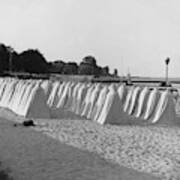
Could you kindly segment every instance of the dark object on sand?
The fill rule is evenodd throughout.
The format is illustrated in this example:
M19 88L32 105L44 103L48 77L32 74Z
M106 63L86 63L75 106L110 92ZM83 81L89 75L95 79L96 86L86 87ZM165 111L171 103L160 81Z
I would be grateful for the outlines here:
M12 125L15 127L18 125L15 123Z
M2 170L0 172L0 180L13 180L8 174L8 173Z
M29 127L30 126L37 126L35 125L33 120L26 120L21 123L14 123L13 125L14 127L21 126Z
M6 168L7 169L2 169L2 164L0 161L0 180L13 180L12 176L11 178L9 174L10 170Z
M23 123L23 126L35 126L34 121L32 120L25 120L27 121L23 121L22 125Z

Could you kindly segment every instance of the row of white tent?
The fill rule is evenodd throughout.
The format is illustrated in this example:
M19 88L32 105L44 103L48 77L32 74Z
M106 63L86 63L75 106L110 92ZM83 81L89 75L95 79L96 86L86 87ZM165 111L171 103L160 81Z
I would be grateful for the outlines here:
M174 98L172 94L169 90L161 91L156 88L152 89L147 87L133 86L129 87L123 84L111 84L107 85L99 83L64 82L45 80L21 80L13 78L0 78L0 106L3 107L8 108L19 115L30 118L61 118L53 114L54 110L61 112L64 111L73 113L81 117L95 121L101 124L111 123L112 124L121 124L124 120L125 124L128 121L138 121L147 122L151 124L166 121L174 121L176 118Z
M40 88L40 82L42 81L26 80L20 80L12 78L3 78L1 79L0 80L0 107L8 108L17 114L21 116L27 117L32 118L30 117L39 118L50 118L49 109L46 104L47 99L42 88Z

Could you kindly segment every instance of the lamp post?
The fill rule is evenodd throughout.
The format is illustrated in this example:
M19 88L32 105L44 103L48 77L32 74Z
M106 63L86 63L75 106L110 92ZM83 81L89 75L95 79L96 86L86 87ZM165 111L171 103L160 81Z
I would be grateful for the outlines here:
M165 63L166 67L165 74L165 79L166 85L169 85L168 74L168 66L170 62L170 58L168 58L170 57L166 58Z

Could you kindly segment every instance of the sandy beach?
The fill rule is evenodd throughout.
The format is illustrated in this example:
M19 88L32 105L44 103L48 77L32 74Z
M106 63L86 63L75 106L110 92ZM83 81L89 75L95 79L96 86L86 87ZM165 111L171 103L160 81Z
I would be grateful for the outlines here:
M81 180L94 180L98 179L107 180L132 180L154 180L158 179L149 174L138 172L134 170L124 167L113 164L105 160L96 154L81 150L52 139L43 134L39 132L34 131L33 129L20 126L14 127L12 122L0 118L0 159L2 164L1 168L7 170L9 175L14 180L55 180L59 179L64 180L70 180L74 179Z

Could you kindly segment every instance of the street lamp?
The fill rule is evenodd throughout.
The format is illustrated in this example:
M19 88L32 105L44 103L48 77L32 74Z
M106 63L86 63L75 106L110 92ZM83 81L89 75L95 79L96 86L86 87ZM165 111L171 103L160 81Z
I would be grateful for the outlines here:
M168 66L170 62L170 58L168 58L170 57L166 58L165 63L166 67L165 74L165 79L166 85L169 85L168 76Z

